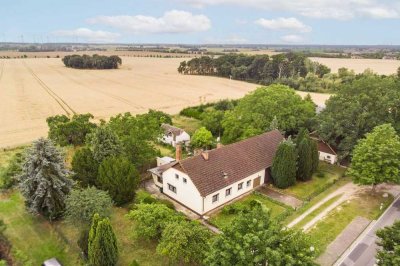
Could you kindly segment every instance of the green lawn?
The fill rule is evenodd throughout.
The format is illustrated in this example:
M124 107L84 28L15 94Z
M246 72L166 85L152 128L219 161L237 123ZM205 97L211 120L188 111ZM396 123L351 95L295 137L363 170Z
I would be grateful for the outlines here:
M255 193L253 193L229 205L238 205L240 204L246 206L253 200L258 200L271 211L271 216L276 217L281 214L282 214L291 207L285 207L272 201L265 196ZM221 209L220 211L212 215L209 221L216 226L220 228L223 228L229 225L232 221L240 213L230 214L224 213Z
M335 165L331 165L324 162L320 162L319 168L317 172L313 175L312 180L304 182L298 182L293 186L283 190L281 190L282 192L296 197L302 200L308 200L317 194L321 192L335 181L342 177L345 171L345 169L341 167Z
M52 224L40 217L34 216L26 211L22 196L15 191L8 194L0 194L0 219L3 219L7 226L6 234L12 245L12 250L13 256L17 261L19 265L40 265L45 260L54 257L58 258L64 265L79 265L79 260L78 253L72 251L61 238L54 228Z
M294 224L294 228L298 228L299 229L306 225L306 224L312 220L319 214L340 198L343 194L341 194L334 197L327 201L319 207L313 211L305 217L300 222L295 225Z
M200 127L201 127L201 121L196 119L183 116L179 115L175 115L172 119L173 121L173 125L180 128L184 129L187 133L191 135Z
M331 186L313 198L309 201L304 202L304 205L297 210L291 215L286 218L283 222L284 224L288 224L295 219L301 215L324 198L341 187L345 185L350 182L351 182L351 179L347 177L343 177L345 178L341 178L337 181Z
M308 234L309 234L315 247L318 249L318 255L324 252L326 248L345 228L352 220L358 216L364 217L370 220L377 219L390 204L393 200L392 196L385 198L382 197L382 193L378 193L374 194L370 191L366 191L349 201L347 201L340 205L329 213L326 217L317 223L316 226L309 230ZM383 206L382 210L380 210L381 203Z

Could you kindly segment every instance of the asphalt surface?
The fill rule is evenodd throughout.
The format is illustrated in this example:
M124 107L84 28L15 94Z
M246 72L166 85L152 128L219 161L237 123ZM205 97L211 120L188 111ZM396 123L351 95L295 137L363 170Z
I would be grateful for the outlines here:
M392 225L396 220L400 220L400 197L395 200L395 201L377 221L362 238L358 240L357 244L353 246L352 250L346 253L345 257L339 260L336 265L345 266L371 266L375 265L375 259L377 246L376 243L377 237L375 233L379 229L383 228L383 227Z

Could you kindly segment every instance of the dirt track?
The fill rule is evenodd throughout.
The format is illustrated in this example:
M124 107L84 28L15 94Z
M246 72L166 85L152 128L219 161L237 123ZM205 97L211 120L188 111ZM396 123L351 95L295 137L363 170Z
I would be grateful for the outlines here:
M213 101L226 98L240 98L250 91L255 89L258 85L216 77L179 75L176 69L182 59L178 58L141 58L123 57L123 68L116 70L77 70L64 67L60 59L14 59L0 60L0 148L27 143L41 136L46 136L47 132L46 118L55 114L92 113L97 118L106 118L122 112L142 113L151 108L161 110L173 114L178 112L185 106L200 104L200 101ZM316 94L312 96L315 102L322 103L330 96Z

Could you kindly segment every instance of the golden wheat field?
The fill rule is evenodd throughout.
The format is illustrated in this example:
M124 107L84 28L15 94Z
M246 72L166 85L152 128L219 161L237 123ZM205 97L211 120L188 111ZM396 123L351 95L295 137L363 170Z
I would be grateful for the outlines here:
M234 99L241 97L259 85L215 77L182 75L177 72L177 67L182 59L178 58L151 58L123 57L123 64L121 68L114 70L81 70L65 68L60 58L14 59L0 59L0 144L1 148L27 143L41 136L46 136L47 132L46 118L55 114L91 113L98 119L105 119L122 112L142 113L151 108L162 110L171 114L178 113L183 107L228 98ZM323 103L330 95L313 94L313 98L318 103Z
M326 58L309 58L320 63L321 63L331 68L332 72L337 73L338 69L343 67L354 70L357 73L361 73L368 68L379 74L384 75L390 75L396 73L398 68L400 67L400 60L395 60L373 59L358 59Z

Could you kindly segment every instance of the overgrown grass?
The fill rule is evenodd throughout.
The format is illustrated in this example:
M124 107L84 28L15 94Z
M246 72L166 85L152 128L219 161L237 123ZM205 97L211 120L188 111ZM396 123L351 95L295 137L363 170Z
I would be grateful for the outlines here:
M201 121L197 119L187 117L179 115L176 115L172 117L174 127L175 126L184 129L188 134L192 135L197 129L201 127Z
M359 216L372 220L377 219L390 204L393 200L393 198L390 194L387 198L382 197L383 193L372 193L370 190L365 192L361 193L354 198L343 203L333 210L323 219L316 224L315 227L311 228L308 233L310 236L315 247L317 247L319 255L325 251L327 246L338 236L353 219ZM382 203L383 208L379 209Z
M270 200L265 196L255 193L253 193L231 204L236 206L240 204L245 206L249 206L250 202L253 200L258 200L266 207L271 211L271 217L274 218L282 214L290 209L290 207L285 207ZM233 219L241 213L230 214L223 212L221 209L220 211L212 215L209 221L214 225L222 229L223 228L229 226Z
M7 226L6 235L12 245L12 250L13 256L17 261L19 265L40 265L44 260L55 257L64 265L80 265L78 253L74 252L61 238L52 224L40 217L34 216L26 211L22 197L19 192L14 191L7 194L0 194L0 219L3 219Z
M324 210L339 199L343 194L341 194L334 197L333 197L327 201L319 207L313 211L305 217L300 222L295 225L294 224L294 228L300 229L301 228L306 225L306 224L312 220Z
M296 197L302 200L308 200L317 194L321 193L326 188L332 184L337 180L343 176L345 169L341 167L335 165L331 165L324 162L320 162L319 170L313 175L312 180L304 182L298 182L293 186L283 190L281 190L282 192Z
M325 190L309 201L305 201L303 205L303 206L298 209L291 215L286 218L283 222L284 224L288 224L295 219L301 215L313 206L319 202L327 196L335 191L341 187L351 182L351 179L347 177L343 177L345 178L341 178L331 186Z

